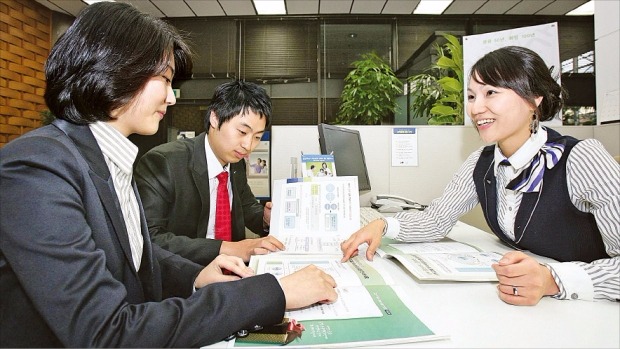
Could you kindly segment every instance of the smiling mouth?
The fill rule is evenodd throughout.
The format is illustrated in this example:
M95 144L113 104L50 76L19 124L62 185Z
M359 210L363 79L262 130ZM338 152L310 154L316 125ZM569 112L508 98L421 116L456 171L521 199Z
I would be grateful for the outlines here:
M496 120L492 119L480 119L482 120L477 120L476 123L477 126L482 126L490 124L494 122Z

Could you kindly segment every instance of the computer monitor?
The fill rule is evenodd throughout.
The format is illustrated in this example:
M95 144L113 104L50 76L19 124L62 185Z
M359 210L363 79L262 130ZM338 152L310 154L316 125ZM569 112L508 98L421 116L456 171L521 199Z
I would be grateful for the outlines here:
M358 182L359 190L370 190L371 188L360 135L359 131L322 123L318 125L320 149L322 154L328 154L333 153L337 176L358 176Z

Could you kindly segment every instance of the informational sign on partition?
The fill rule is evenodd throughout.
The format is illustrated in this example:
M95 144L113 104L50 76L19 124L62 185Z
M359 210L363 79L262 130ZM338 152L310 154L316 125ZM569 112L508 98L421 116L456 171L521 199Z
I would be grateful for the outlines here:
M416 128L412 127L396 127L392 129L392 133L391 142L392 140L391 162L392 166L397 167L418 166L418 144Z
M554 68L553 73L558 76L558 83L560 78L561 70L559 54L558 26L556 22L548 24L518 28L507 30L475 35L463 36L463 43L464 79L464 87L467 92L470 71L475 62L486 54L502 47L511 46L522 46L532 50L541 56L548 66ZM562 120L559 116L550 121L544 122L545 125L562 125ZM465 125L472 125L470 118L465 116ZM467 93L464 93L464 105L467 105Z

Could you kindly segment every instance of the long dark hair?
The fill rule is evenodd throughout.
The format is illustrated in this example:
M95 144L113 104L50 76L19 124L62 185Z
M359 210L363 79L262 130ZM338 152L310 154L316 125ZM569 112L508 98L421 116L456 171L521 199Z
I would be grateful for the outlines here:
M548 68L543 59L535 52L527 48L516 46L507 46L488 53L476 62L471 69L470 78L479 83L512 90L535 107L535 97L543 97L542 101L538 107L536 113L540 121L551 120L561 109L567 96L565 91L557 81L558 77L553 75L554 67Z
M53 47L46 63L45 70L47 84L45 94L45 100L50 110L56 117L78 124L87 124L92 122L109 120L111 111L127 105L138 95L150 78L165 72L173 56L175 61L175 75L188 75L192 68L192 55L191 50L180 33L167 23L159 19L139 11L129 4L113 2L101 2L86 7Z

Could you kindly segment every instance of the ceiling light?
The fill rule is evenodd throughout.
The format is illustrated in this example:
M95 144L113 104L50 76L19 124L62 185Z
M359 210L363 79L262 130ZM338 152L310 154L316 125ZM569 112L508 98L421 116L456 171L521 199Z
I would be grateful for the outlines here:
M437 15L442 14L445 9L454 1L452 0L421 0L416 8L413 13L416 14L433 14Z
M253 0L258 15L281 15L286 14L286 8L283 0Z
M588 2L569 12L565 15L573 16L577 16L594 15L595 6L594 1L595 0L592 0Z

